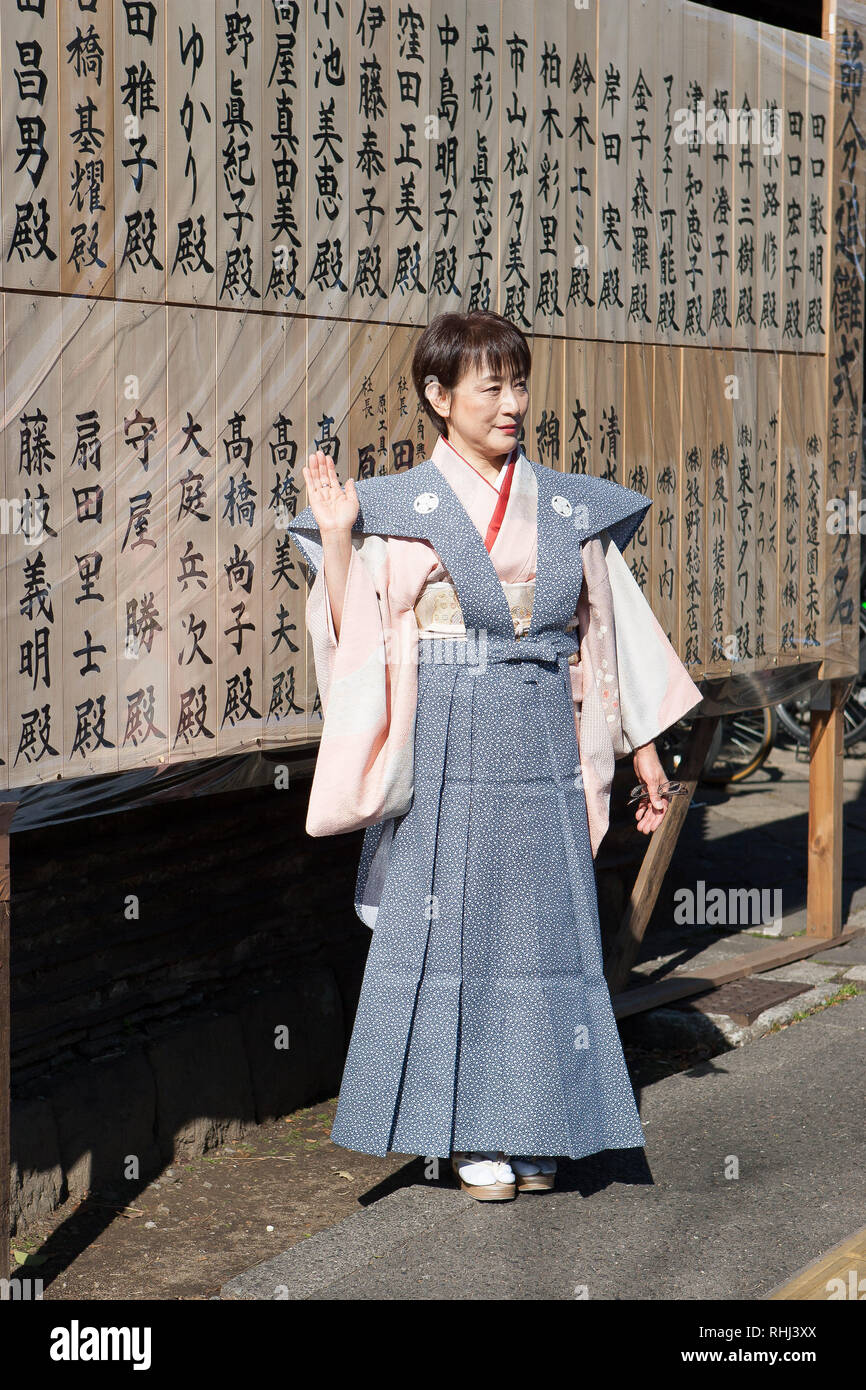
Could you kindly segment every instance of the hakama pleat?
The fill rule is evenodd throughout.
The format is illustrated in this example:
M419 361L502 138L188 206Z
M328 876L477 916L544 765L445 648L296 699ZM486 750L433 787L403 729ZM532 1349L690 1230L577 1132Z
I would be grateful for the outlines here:
M485 669L445 660L420 663L415 738L415 788L411 808L396 823L331 1138L341 1146L379 1156L391 1152L445 1157L455 1150L490 1149L576 1158L608 1148L639 1147L645 1142L603 972L595 879L566 662L492 661ZM360 898L383 827L367 829L355 900ZM461 643L445 641L437 655L457 655Z

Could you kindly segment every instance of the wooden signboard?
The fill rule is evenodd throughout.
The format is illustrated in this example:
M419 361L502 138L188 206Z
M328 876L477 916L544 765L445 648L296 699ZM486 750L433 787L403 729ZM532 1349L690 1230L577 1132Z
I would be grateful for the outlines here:
M3 425L3 545L0 569L0 788L312 740L321 728L321 704L304 620L305 576L284 526L306 503L301 469L315 448L333 453L341 479L405 470L431 454L434 430L415 397L410 365L420 329L437 314L479 307L502 313L525 330L534 354L524 446L533 458L557 469L606 477L654 497L627 555L631 569L696 681L818 661L826 677L856 669L859 591L858 514L833 531L831 505L859 498L863 322L862 4L844 0L833 33L819 40L683 0L624 0L619 7L428 0L407 10L289 0L12 3L0 22Z

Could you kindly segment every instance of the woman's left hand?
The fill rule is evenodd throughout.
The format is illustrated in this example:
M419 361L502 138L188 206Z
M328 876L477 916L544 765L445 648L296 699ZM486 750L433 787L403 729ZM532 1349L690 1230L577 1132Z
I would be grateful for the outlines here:
M654 741L640 747L635 751L633 761L634 769L638 779L649 795L649 799L639 802L636 812L637 827L641 833L651 834L661 822L668 807L668 800L659 794L658 788L668 780L657 753Z

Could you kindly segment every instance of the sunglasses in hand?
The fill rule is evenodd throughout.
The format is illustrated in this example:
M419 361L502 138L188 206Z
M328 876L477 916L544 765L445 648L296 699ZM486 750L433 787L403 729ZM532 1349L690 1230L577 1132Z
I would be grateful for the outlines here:
M689 795L689 789L681 783L676 781L669 781L659 785L658 794L668 800L675 795ZM626 805L645 801L649 803L649 792L643 784L639 784L632 788Z

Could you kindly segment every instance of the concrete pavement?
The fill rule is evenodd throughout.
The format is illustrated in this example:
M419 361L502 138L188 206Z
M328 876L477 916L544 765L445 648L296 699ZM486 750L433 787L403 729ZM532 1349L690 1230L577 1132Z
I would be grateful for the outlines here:
M658 1300L759 1299L865 1223L863 1159L866 1136L866 994L862 992L772 1033L764 1014L751 1029L721 1039L730 1050L637 1092L647 1149L607 1152L575 1162L561 1159L557 1187L552 1194L523 1194L510 1203L479 1203L459 1190L444 1160L439 1176L427 1174L421 1159L410 1159L386 1195L367 1194L367 1205L346 1220L229 1281L220 1292L223 1299L362 1300L445 1299L569 1299ZM784 884L784 936L804 928L807 768L790 753L774 751L769 766L744 786L720 791L700 788L668 876L675 885L703 876L714 883ZM646 941L633 984L675 968L695 970L705 963L767 944L754 930L677 929L656 922ZM781 1020L835 995L841 982L862 980L866 963L866 937L773 972L774 977L801 979L814 988L782 1007ZM866 919L866 804L863 797L863 759L846 759L846 904L854 921ZM646 1016L644 1026L665 1028L665 1021Z

